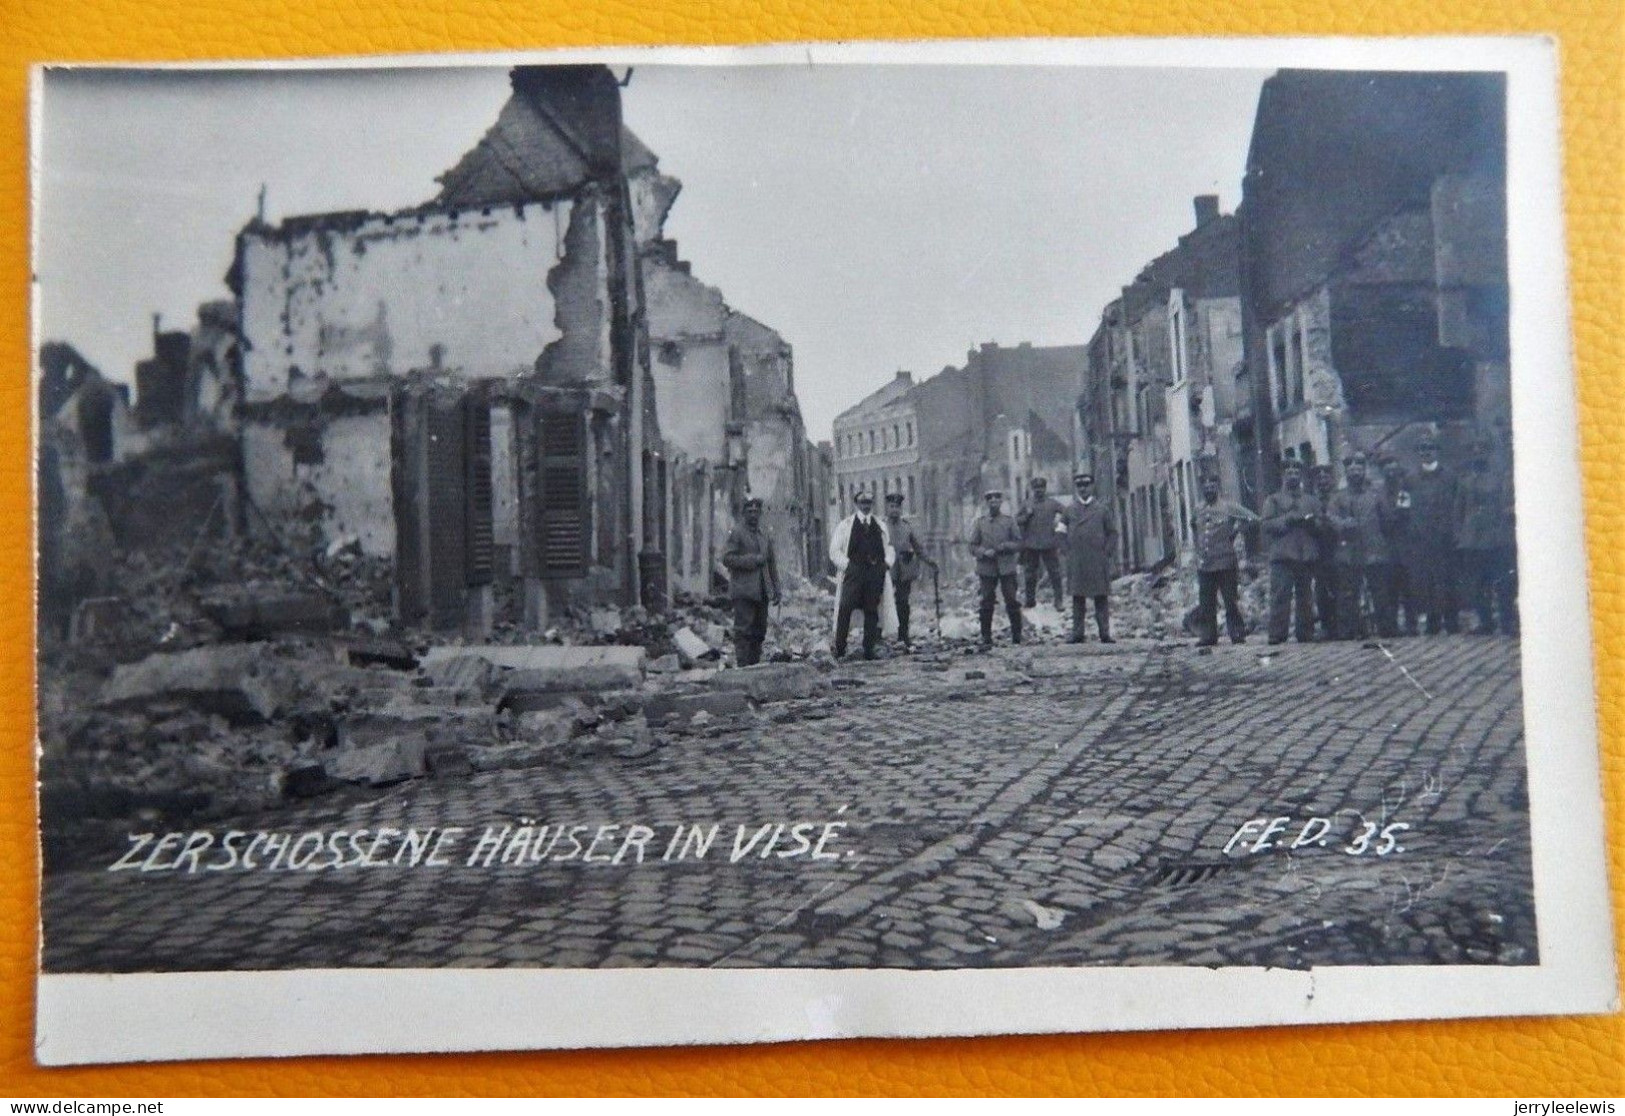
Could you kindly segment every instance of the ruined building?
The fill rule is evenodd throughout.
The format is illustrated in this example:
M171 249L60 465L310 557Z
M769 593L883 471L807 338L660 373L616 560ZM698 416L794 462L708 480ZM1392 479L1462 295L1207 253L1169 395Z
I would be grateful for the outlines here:
M673 587L695 595L708 595L716 578L727 576L719 561L737 509L748 494L764 500L762 528L774 541L781 574L812 576L821 572L827 485L820 485L811 463L816 450L808 440L795 393L792 349L777 332L729 306L720 291L694 278L689 263L679 258L675 242L661 237L661 224L681 185L650 167L642 192L652 203L640 208L639 232L657 410L669 454L665 463L670 479L669 565Z
M421 207L393 214L334 213L249 225L239 236L235 276L244 339L242 425L244 471L249 498L276 520L330 544L352 540L366 552L395 560L397 615L405 622L486 632L498 601L517 600L515 620L540 628L556 610L599 602L663 607L673 586L709 590L709 571L697 561L747 488L792 509L793 484L777 497L776 462L788 472L799 457L765 450L775 409L751 406L749 379L764 346L786 365L781 380L796 430L785 441L803 446L784 342L745 334L717 293L694 282L661 247L661 225L680 187L622 122L619 85L602 66L516 67L512 95L485 136L440 179L441 193ZM693 546L696 508L705 507L705 548ZM783 550L804 553L787 530Z
M101 471L125 459L145 442L129 403L127 386L112 383L68 343L48 341L40 346L38 463L39 523L39 614L43 629L63 634L77 601L107 591L106 576L114 542L111 527L92 486Z
M1256 506L1255 457L1251 424L1252 395L1243 358L1239 282L1239 229L1236 217L1220 213L1215 195L1194 198L1195 227L1170 251L1152 260L1104 311L1091 341L1074 413L1079 462L1093 470L1098 492L1117 512L1120 569L1135 570L1174 560L1190 545L1190 514L1199 498L1201 477L1217 475L1226 498Z
M1069 493L1074 452L1067 416L1072 412L1085 358L1082 346L1037 347L1024 343L1010 348L987 342L967 354L966 363L916 384L907 371L835 419L833 444L837 503L846 515L854 491L871 490L879 503L887 492L903 493L906 511L944 572L956 576L972 567L962 542L988 488L1002 488L1011 513L1030 493L1032 479L1044 475L1053 493Z
M1258 449L1267 487L1274 485L1279 455L1337 464L1351 448L1408 453L1423 429L1439 428L1448 458L1473 431L1506 436L1510 421L1505 189L1505 81L1503 75L1464 73L1355 73L1287 70L1263 85L1248 160L1241 207L1245 354L1259 422Z

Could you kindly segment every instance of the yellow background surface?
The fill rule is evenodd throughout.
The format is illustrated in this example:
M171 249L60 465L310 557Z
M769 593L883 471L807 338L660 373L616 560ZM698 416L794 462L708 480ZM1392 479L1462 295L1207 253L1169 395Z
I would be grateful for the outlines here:
M836 4L813 0L349 0L324 4L274 0L0 0L0 509L0 580L12 605L0 612L0 902L0 1094L21 1097L380 1094L904 1093L1625 1095L1625 1016L1474 1021L1145 1034L791 1044L755 1047L227 1062L41 1070L32 1061L37 866L33 763L28 301L27 67L35 62L303 57L588 45L1048 36L1543 33L1561 43L1566 215L1581 400L1587 521L1615 924L1621 923L1625 854L1621 793L1625 722L1625 502L1614 485L1625 476L1621 261L1625 248L1620 124L1625 7L1619 0L1274 0L1234 6L1137 0L961 0L928 7L899 0Z

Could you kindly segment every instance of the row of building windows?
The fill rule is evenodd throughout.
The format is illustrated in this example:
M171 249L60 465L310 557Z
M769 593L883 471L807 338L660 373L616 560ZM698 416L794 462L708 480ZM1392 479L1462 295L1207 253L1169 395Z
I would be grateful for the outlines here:
M878 480L871 478L866 481L838 482L837 499L843 509L860 492L869 492L879 504L887 493L902 492L905 497L905 511L915 508L916 502L916 479L913 474L883 477Z
M853 432L842 435L837 444L840 458L850 458L872 453L915 446L914 422L910 421L872 428L866 431Z
M1296 313L1269 329L1268 359L1275 406L1283 412L1303 403L1305 399L1304 384L1306 371L1303 326Z

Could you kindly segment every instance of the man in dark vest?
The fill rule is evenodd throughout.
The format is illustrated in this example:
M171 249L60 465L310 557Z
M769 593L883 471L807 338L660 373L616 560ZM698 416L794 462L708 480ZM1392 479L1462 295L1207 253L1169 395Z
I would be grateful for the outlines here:
M1064 611L1064 600L1059 549L1064 536L1058 533L1057 528L1064 510L1060 502L1047 494L1047 480L1041 476L1032 480L1032 500L1017 514L1017 523L1022 535L1022 561L1025 584L1024 598L1026 607L1031 608L1036 605L1040 568L1048 576L1057 611Z
M740 667L759 664L767 630L769 605L780 602L780 590L773 542L759 529L764 504L760 498L751 497L744 502L741 523L734 527L727 540L722 560L730 575L730 597L732 602L736 661Z
M871 492L860 490L855 497L856 512L837 525L831 541L830 557L840 574L838 594L834 651L836 658L845 657L852 612L861 609L864 619L863 650L865 659L874 659L882 630L881 609L891 605L887 573L894 560L894 553L885 526L872 512L874 500Z
M1111 643L1109 601L1112 567L1116 550L1116 523L1111 509L1095 496L1093 474L1079 471L1074 477L1076 499L1066 508L1062 523L1066 540L1068 581L1072 602L1072 628L1069 643L1084 643L1084 613L1087 602L1092 599L1099 638L1102 643Z

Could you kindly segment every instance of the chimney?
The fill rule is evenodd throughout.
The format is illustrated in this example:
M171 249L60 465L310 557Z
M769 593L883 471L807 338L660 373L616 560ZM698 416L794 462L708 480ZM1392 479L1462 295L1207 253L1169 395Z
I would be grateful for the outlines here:
M1197 195L1193 200L1196 223L1198 228L1217 218L1219 214L1219 199L1216 194Z
M898 370L895 379L902 382L912 384L912 375L910 371L902 370Z
M583 157L596 175L621 173L621 104L619 84L607 68L601 65L523 65L510 70L510 84L516 95L527 99L551 123L566 132L567 139L581 146Z

